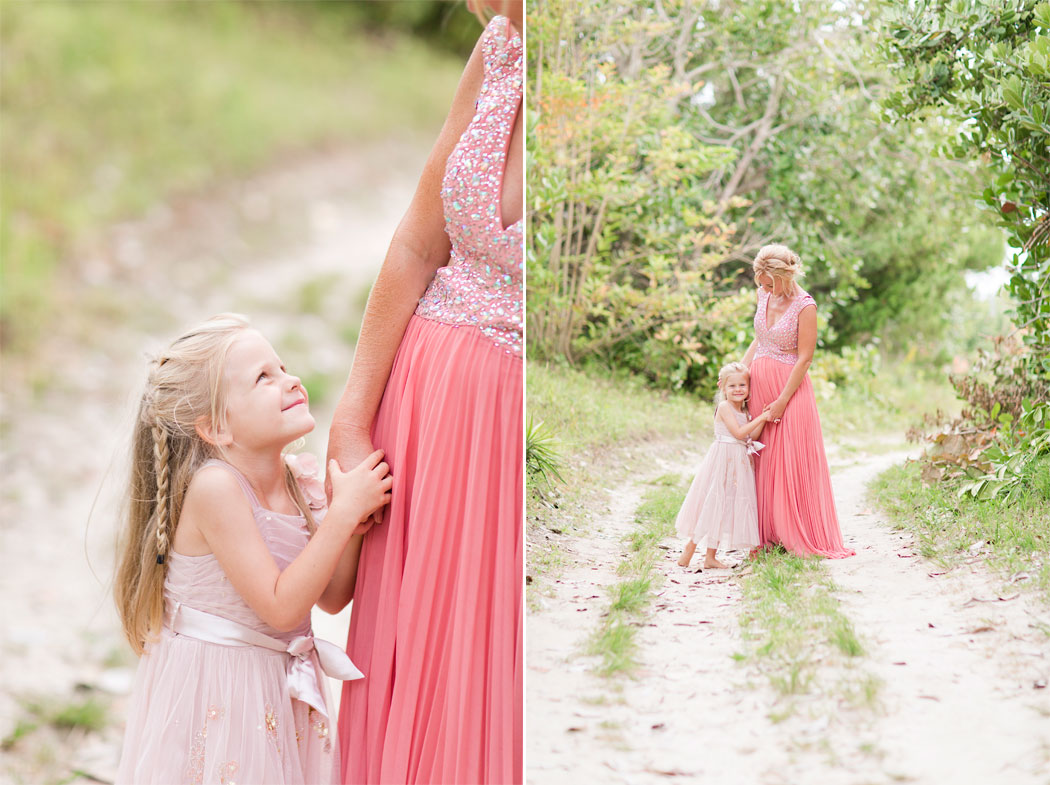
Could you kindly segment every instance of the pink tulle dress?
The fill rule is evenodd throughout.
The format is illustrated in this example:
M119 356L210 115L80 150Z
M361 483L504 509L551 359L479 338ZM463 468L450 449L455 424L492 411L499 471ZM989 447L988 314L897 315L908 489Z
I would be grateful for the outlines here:
M495 17L483 32L484 78L475 115L448 160L441 193L452 250L449 264L438 271L406 328L372 428L373 443L384 450L393 476L392 499L382 522L365 533L356 582L347 649L367 678L345 684L338 722L345 783L513 783L522 781L523 639L522 420L523 224L504 226L499 208L508 147L522 95L522 41L504 17Z
M756 448L732 436L722 419L716 416L714 426L715 440L704 457L676 519L676 530L680 536L689 538L699 549L720 548L729 550L754 548L760 544L754 474L750 454ZM746 412L733 413L742 427L749 421Z
M263 622L232 587L214 555L188 556L169 550L164 588L165 620L159 640L149 643L140 661L132 695L116 784L143 785L256 783L299 785L339 782L339 754L329 713L324 674L353 679L361 676L337 645L313 639L308 615L292 632L279 632ZM249 500L260 532L278 567L283 570L302 551L309 539L305 518L271 511L261 507L247 480L233 466L216 460L204 464L224 467L236 477Z
M788 403L779 423L767 422L762 435L765 447L757 457L755 466L759 529L763 544L780 544L795 554L817 554L832 558L851 557L855 552L844 546L837 517L813 387L807 374ZM760 289L754 323L758 347L751 365L749 410L754 417L781 394L797 359L798 321L801 310L816 303L810 295L800 290L781 317L770 327L767 322L768 293Z

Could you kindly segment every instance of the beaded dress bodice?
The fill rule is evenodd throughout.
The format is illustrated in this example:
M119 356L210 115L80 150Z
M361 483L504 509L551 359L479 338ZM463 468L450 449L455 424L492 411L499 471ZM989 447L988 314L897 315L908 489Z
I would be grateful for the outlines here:
M505 17L497 16L488 24L481 41L485 72L475 115L448 158L441 191L447 231L452 247L449 263L438 271L418 305L415 313L424 318L459 326L475 326L505 352L522 357L523 303L523 221L503 227L500 205L508 147L522 98L523 80L523 42Z
M771 327L767 325L767 308L770 295L764 290L760 289L758 295L759 300L754 319L755 336L759 342L755 358L768 357L786 364L794 364L798 358L798 318L802 309L810 305L815 305L815 300L808 294L801 291L792 300L784 312Z

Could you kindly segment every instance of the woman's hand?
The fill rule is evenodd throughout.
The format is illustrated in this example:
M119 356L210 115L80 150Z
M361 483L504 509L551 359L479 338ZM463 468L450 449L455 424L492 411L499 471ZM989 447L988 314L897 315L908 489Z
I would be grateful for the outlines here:
M775 423L778 423L782 417L788 402L778 398L766 406L763 411L768 413L768 421Z

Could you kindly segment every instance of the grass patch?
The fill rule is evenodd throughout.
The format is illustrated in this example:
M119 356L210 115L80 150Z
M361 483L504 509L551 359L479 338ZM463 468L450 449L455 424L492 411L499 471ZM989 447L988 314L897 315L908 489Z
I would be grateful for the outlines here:
M567 446L567 453L592 452L660 436L686 437L691 433L708 433L711 429L713 410L711 402L687 394L653 390L629 374L576 369L554 363L527 362L527 383L528 407L534 418L540 420Z
M903 360L885 361L874 376L856 376L848 385L832 386L815 382L818 407L825 438L839 440L862 439L862 452L875 454L870 445L872 434L901 433L918 425L925 415L934 415L938 410L953 415L959 412L961 405L952 387L943 374L933 378ZM887 445L885 449L898 449L900 445Z
M602 660L597 672L607 677L617 673L628 673L637 667L636 653L637 649L636 635L639 623L652 599L653 569L658 557L659 543L673 532L675 516L684 497L686 488L681 478L668 475L653 481L635 513L636 529L623 540L628 554L617 570L623 579L607 589L610 596L610 606L600 625L591 638L587 653L599 656Z
M53 283L70 272L63 261L113 221L142 214L161 201L254 171L282 156L323 145L379 142L396 129L423 129L431 140L445 117L464 59L439 51L414 38L392 33L379 37L331 23L326 15L280 3L208 2L204 3L7 2L0 6L1 91L4 134L0 142L4 171L0 200L0 257L4 258L0 310L4 315L5 351L32 349L34 338L45 329L54 303ZM299 294L306 303L321 295L307 290Z
M1050 465L1046 462L1035 468L1036 475L1011 503L1002 500L978 501L968 496L960 498L953 483L941 482L926 486L921 479L921 463L911 462L891 468L879 475L869 487L869 498L886 513L894 527L914 533L920 554L949 568L976 554L983 554L990 567L1005 580L1011 580L1016 587L1027 586L1038 592L1044 602L1050 602L1050 490L1039 483L1050 484Z
M559 534L576 530L606 505L605 489L626 481L629 468L619 462L623 448L655 438L686 439L711 432L712 404L681 393L667 394L652 390L633 377L588 369L583 371L555 363L528 362L527 367L528 414L534 424L542 421L545 433L553 437L561 460L558 469L562 479L549 489L540 474L529 476L526 503L528 541L527 572L533 579L528 588L530 606L535 606L534 594L544 585L537 579L557 571L565 561L559 553Z
M879 683L877 678L854 671L855 662L864 654L864 648L835 596L836 589L819 558L803 558L777 549L764 551L751 564L751 572L744 575L742 583L744 601L740 619L747 651L735 656L736 660L755 664L781 698L806 695L827 695L846 698L852 703L875 704ZM775 721L785 720L794 712L794 703L788 700L769 715ZM840 666L848 668L847 678L832 682L832 675Z

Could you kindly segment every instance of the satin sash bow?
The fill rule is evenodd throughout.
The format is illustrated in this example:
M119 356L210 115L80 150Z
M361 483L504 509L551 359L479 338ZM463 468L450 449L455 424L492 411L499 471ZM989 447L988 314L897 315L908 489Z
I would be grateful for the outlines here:
M745 446L749 455L757 456L760 450L764 448L764 444L749 438L745 441L740 440L730 436L717 435L714 441Z
M330 642L310 636L298 636L288 642L263 634L237 622L176 603L171 628L177 634L220 645L256 646L289 654L286 664L286 679L290 697L298 699L308 704L328 719L328 710L319 685L317 675L310 652L315 650L322 670L328 676L342 680L354 680L364 676L341 648Z

